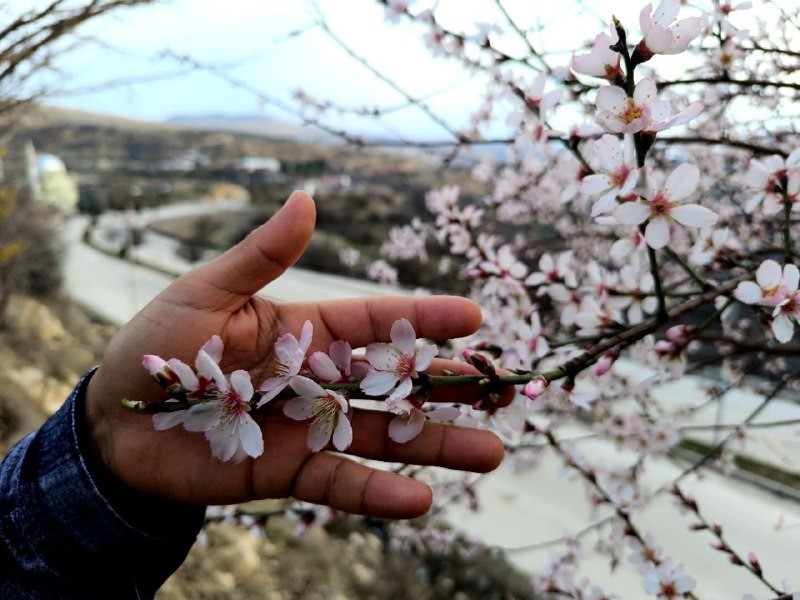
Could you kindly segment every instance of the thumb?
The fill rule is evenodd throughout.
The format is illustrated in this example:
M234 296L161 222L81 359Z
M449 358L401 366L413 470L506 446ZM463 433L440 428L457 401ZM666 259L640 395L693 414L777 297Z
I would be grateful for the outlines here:
M305 191L294 191L280 210L265 223L253 231L242 241L212 261L184 275L180 290L193 295L190 304L220 307L220 303L235 310L266 285L276 279L302 255L310 240L314 230L316 211L312 198ZM228 298L219 298L221 294Z

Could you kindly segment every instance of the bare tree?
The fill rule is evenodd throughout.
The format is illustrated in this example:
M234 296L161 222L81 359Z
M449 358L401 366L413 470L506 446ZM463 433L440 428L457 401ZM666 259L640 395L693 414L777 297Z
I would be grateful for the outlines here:
M45 94L46 90L26 85L34 76L51 67L55 58L85 42L78 32L81 26L117 9L147 4L152 0L51 0L17 14L3 23L0 19L0 126L6 139L13 131L21 112ZM46 295L56 292L60 286L59 252L55 243L57 222L43 207L32 204L25 188L28 182L20 159L19 167L0 174L0 323L2 323L10 297L15 293Z

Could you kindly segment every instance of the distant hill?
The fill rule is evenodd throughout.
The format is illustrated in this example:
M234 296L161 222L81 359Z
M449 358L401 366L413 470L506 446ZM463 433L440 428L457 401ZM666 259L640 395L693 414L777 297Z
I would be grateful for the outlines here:
M212 113L203 115L177 115L170 118L165 122L197 130L228 132L262 136L275 139L290 139L298 142L333 143L339 141L332 136L312 126L298 125L260 115L229 115Z
M31 107L22 113L21 121L24 128L32 129L53 126L79 126L102 127L128 131L139 131L144 132L153 131L176 130L180 129L181 125L164 122L140 120L99 113L91 112L45 104Z

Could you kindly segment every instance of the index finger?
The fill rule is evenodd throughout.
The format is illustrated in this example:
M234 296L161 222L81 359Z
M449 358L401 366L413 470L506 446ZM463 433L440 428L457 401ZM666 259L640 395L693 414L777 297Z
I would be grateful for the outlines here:
M329 342L340 339L348 341L355 349L372 343L389 341L390 330L395 321L402 318L408 319L415 331L418 338L440 340L467 336L475 332L481 324L482 316L479 306L470 300L455 296L426 296L422 297L386 296L316 302L296 303L279 306L280 320L287 331L299 331L305 319L311 319L314 329L314 346L327 348Z

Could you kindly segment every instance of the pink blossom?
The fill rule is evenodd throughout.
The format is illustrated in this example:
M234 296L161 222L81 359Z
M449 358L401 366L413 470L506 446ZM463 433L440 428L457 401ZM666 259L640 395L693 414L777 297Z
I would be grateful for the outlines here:
M609 327L615 324L619 321L619 316L616 311L600 304L592 296L585 296L581 301L579 309L575 317L575 324L578 328L578 335L585 336L592 336Z
M683 597L685 593L690 591L695 588L696 582L692 577L682 573L682 567L674 565L671 560L666 559L658 566L646 570L644 575L643 584L645 591L649 594L665 600L674 600L678 598Z
M645 314L653 314L657 307L657 299L653 293L654 287L654 280L651 272L640 273L640 268L638 258L634 258L631 262L620 269L620 283L625 291L634 294L628 298L621 297L628 306L627 313L628 322L632 324L641 321Z
M286 333L278 338L274 346L276 360L275 375L265 380L258 389L265 393L259 401L257 407L261 407L270 400L276 397L299 373L304 361L306 353L311 343L313 332L313 327L310 321L306 321L302 327L300 340L290 333Z
M531 400L536 400L547 389L549 382L544 377L536 376L526 383L522 390L522 394Z
M648 123L644 126L642 131L647 134L653 134L674 127L688 123L702 112L704 105L700 102L693 102L677 113L673 113L673 109L668 102L661 100L655 100L649 104L650 116Z
M696 204L682 204L680 203L694 192L699 182L699 169L690 163L683 163L668 176L663 187L651 191L649 200L623 203L614 209L613 215L621 223L632 225L639 225L647 221L644 236L647 243L652 249L658 249L668 245L670 237L670 225L674 221L689 227L709 227L715 224L718 217L713 211Z
M752 160L743 181L756 193L745 204L745 212L753 212L763 204L763 211L765 215L773 215L779 213L784 202L788 201L794 204L800 199L800 149L796 149L789 155L785 161L779 156L770 156L762 161Z
M700 32L703 26L703 19L699 17L691 17L675 22L681 4L679 0L662 0L653 12L652 5L648 4L640 11L640 25L644 39L638 44L636 50L642 62L647 60L655 54L676 54L684 51Z
M745 304L753 304L773 308L784 302L789 292L789 285L797 280L799 270L793 265L787 265L782 268L776 261L769 259L761 263L756 272L756 282L745 281L738 284L734 292L736 299ZM794 287L798 287L795 282Z
M522 282L527 274L527 268L525 264L519 261L510 245L506 244L499 248L496 252L492 251L488 252L486 258L479 265L480 274L492 278L488 289L506 296L510 292L516 292L522 290Z
M367 268L367 276L371 279L387 285L396 285L398 276L397 270L384 260L383 259L379 259L369 264Z
M307 438L307 445L313 452L317 452L325 448L332 438L334 447L340 451L344 451L352 443L352 428L347 415L349 411L349 404L343 396L335 391L322 388L317 382L302 376L294 377L289 385L299 396L288 401L284 406L283 411L286 416L295 420L303 420L312 419Z
M418 401L412 397L390 398L385 401L389 411L396 415L390 422L388 428L388 434L391 439L398 443L405 443L415 438L422 432L426 418L425 414L420 408Z
M383 343L369 344L366 349L366 358L374 370L361 381L361 390L372 396L380 396L392 391L388 399L395 401L409 396L413 386L412 379L429 367L438 350L434 344L423 344L416 350L416 334L410 322L406 319L400 319L394 322L390 332L391 344Z
M575 287L577 284L573 262L573 256L571 252L564 252L557 255L555 259L550 253L545 253L540 257L538 265L539 271L530 274L524 281L524 285L528 287L534 287L541 286L539 290L539 294L546 292L550 284L559 283L564 283L570 287Z
M529 323L519 320L516 324L516 333L518 337L518 341L515 345L518 355L522 358L526 358L532 355L537 358L541 358L547 355L550 351L547 339L543 333L541 322L538 311L534 310L531 314Z
M596 122L608 132L629 134L641 131L651 122L651 103L657 100L655 81L651 78L644 78L635 85L633 97L629 97L623 89L614 85L603 86L598 92L596 102L598 112L596 116Z
M214 358L202 348L198 353L195 365L199 375L198 380L206 379L210 382L203 388L202 401L184 410L170 412L158 413L153 416L154 427L158 430L165 430L181 423L187 431L204 432L211 446L212 454L221 460L239 462L247 456L258 457L263 453L263 437L260 427L249 414L251 408L249 404L255 392L248 372L241 370L234 371L230 376L230 382L223 374ZM216 354L215 347L210 348Z
M663 550L656 545L652 534L648 533L645 537L643 542L637 538L632 536L627 537L628 546L632 551L628 558L629 562L638 567L646 572L649 566L656 566L664 560Z
M573 56L571 63L572 70L577 73L614 81L622 77L622 71L620 67L620 54L609 48L617 42L616 32L612 26L612 35L605 33L598 34L589 53Z
M601 137L594 146L597 157L600 163L600 172L585 176L581 182L580 187L581 193L589 195L600 195L592 207L591 216L595 217L608 212L616 206L616 197L625 196L631 192L638 181L639 171L636 166L634 154L632 136L625 136L622 148L616 136L606 134Z
M632 134L637 132L656 133L672 127L687 123L702 111L703 103L695 102L675 114L669 103L658 98L655 80L650 77L645 77L636 84L633 97L629 97L622 88L611 85L603 87L598 91L596 102L597 109L596 122L607 131L614 133Z
M351 372L352 349L348 342L341 340L337 340L332 343L329 348L329 355L322 352L316 352L311 355L308 362L311 370L318 379L329 383L344 382L350 378Z

